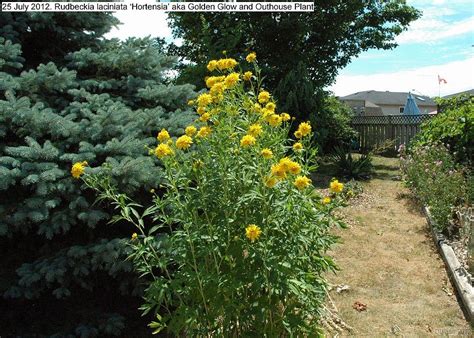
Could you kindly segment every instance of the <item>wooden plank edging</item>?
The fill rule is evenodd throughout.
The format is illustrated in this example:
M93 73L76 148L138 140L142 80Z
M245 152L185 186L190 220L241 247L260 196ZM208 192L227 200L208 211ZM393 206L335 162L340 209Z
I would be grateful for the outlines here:
M431 215L428 207L423 207L424 211L431 229L432 236L445 264L446 269L457 293L461 299L467 317L472 326L474 323L474 289L466 275L466 271L462 267L453 250L445 241L445 238L442 234L435 230L435 222Z

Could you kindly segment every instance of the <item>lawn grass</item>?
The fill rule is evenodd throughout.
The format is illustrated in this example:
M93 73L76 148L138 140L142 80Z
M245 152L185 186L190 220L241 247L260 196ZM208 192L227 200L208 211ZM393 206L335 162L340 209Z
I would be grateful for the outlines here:
M375 171L371 179L362 182L364 192L358 197L350 201L348 206L339 212L349 224L349 229L334 231L342 240L329 254L333 257L341 270L336 274L327 275L330 284L334 286L345 284L351 289L339 293L333 288L330 295L343 321L355 330L345 331L342 335L371 336L400 335L409 336L472 336L472 331L463 314L449 281L442 261L431 239L426 220L419 206L401 182L397 159L375 156L373 162ZM334 166L325 162L320 168L321 172L315 174L316 185L325 189L329 181L334 175ZM367 305L367 310L359 312L353 306L357 301Z

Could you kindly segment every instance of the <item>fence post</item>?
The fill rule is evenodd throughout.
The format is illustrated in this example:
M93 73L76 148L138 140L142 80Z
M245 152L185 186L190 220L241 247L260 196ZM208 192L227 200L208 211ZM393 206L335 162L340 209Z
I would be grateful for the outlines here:
M388 124L390 132L389 135L390 133L390 139L394 140L393 139L395 138L394 127L392 123L392 115L388 115L389 119Z

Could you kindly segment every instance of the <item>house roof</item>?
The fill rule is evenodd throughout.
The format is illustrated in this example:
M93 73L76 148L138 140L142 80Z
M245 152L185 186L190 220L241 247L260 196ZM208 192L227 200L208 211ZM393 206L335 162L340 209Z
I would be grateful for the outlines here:
M471 90L468 90L452 94L444 96L443 98L450 98L460 95L466 95L464 94L471 96L473 96L474 94L474 89L469 89Z
M358 100L369 101L374 104L379 105L395 105L404 106L407 100L408 92L399 92L379 91L375 91L371 90L369 91L365 91L359 92L342 97L338 98L341 100ZM418 106L438 106L430 97L420 95L412 94Z

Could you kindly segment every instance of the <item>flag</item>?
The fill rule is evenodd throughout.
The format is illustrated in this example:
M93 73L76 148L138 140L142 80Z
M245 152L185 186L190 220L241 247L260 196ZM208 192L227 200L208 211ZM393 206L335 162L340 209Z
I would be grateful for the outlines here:
M443 78L441 78L438 74L438 83L441 84L442 83L447 84L447 81Z

